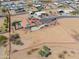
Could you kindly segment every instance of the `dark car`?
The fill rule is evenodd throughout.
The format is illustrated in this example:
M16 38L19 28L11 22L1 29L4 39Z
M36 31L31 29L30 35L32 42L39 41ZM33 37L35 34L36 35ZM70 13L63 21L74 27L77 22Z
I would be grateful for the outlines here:
M25 8L19 8L15 10L16 13L27 12L23 9Z

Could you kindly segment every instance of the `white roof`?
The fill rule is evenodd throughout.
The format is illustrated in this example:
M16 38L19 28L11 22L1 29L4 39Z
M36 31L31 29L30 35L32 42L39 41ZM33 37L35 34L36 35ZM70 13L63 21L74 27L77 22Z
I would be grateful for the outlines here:
M54 2L55 5L58 5L60 3Z
M65 11L62 9L58 9L58 11Z
M63 10L66 12L64 13L69 13L75 10L70 10L72 9L68 10Z
M40 11L42 12L37 12L34 14L41 15L41 13L47 13L44 11Z
M42 6L40 5L33 5L36 7Z

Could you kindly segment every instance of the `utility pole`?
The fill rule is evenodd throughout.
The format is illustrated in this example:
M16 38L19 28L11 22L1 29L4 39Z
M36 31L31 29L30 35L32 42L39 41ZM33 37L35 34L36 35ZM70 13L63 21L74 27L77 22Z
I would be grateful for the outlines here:
M3 1L0 0L0 8L1 6L1 2Z
M9 9L8 9L7 13L8 11L8 19L7 17L9 24L9 38L8 42L9 50L9 59L11 59L11 41L10 43L11 39L10 41L11 35L11 19Z

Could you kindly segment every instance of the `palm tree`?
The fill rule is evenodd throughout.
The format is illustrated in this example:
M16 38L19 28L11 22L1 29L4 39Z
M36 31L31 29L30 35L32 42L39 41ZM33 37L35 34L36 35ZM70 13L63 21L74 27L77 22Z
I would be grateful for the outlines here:
M10 16L11 16L9 11L10 10L6 8L2 8L2 13L3 11L4 15L6 18L8 22L9 33L8 46L9 49L8 50L9 54L8 52L9 56L8 54L8 59L10 59L11 47L10 37L11 35L11 20Z

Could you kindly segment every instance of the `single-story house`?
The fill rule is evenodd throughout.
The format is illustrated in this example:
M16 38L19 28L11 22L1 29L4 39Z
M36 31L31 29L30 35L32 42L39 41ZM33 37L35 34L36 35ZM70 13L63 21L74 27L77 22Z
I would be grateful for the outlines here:
M51 21L56 21L56 17L54 16L50 16L46 17L39 20L44 24L47 23L47 24L53 22Z

